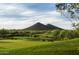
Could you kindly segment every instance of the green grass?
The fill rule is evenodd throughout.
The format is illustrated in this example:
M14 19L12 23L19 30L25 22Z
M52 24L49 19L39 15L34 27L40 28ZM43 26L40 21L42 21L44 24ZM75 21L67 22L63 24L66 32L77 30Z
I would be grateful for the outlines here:
M4 54L9 52L7 51L12 51L17 49L26 48L30 48L31 47L43 45L51 43L52 42L46 42L38 41L34 41L22 40L0 40L0 54Z
M0 54L16 55L79 55L79 38L75 38L77 39L68 40L60 41L49 42L35 41L19 40L1 40L0 43Z

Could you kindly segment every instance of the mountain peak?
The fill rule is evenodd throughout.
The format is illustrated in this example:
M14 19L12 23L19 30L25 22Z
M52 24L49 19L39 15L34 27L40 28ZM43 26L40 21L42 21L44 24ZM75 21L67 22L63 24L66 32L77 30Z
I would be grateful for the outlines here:
M48 27L45 25L39 22L25 29L32 30L48 30Z
M39 22L38 22L33 25L45 25Z
M37 23L25 29L30 30L46 30L57 29L61 29L57 27L50 24L45 25L39 22L37 22Z
M35 24L43 24L39 22L38 22Z

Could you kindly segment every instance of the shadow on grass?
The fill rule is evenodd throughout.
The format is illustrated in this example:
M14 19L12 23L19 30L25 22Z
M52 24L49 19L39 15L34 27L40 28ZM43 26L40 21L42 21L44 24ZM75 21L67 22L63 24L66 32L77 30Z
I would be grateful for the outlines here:
M1 47L0 46L0 50L5 49L7 48Z
M13 42L1 41L0 39L0 43L13 43Z

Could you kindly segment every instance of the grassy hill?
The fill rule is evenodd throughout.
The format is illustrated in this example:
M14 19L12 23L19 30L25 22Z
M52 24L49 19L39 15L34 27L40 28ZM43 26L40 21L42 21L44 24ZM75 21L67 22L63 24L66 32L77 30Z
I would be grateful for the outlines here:
M3 53L0 52L0 54L5 54L18 55L56 55L54 54L59 55L75 55L79 54L79 38L75 38L77 39L68 40L60 41L48 42L44 42L38 41L40 42L36 41L29 41L25 40L27 41L23 40L25 41L21 40L23 41L17 40L12 41L14 40L12 40L8 41L10 40L4 40L0 41L1 42L0 45L0 51L3 51Z

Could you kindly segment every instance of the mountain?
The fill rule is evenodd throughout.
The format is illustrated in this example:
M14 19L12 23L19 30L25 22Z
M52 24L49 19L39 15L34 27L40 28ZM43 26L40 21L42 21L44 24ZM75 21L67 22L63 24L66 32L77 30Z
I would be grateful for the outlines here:
M25 29L32 30L48 30L49 28L47 26L43 24L38 22L38 23L35 24Z
M39 22L25 29L30 30L48 30L57 29L61 29L57 27L50 24L45 25Z
M46 26L51 29L63 29L56 26L49 24L46 25Z

